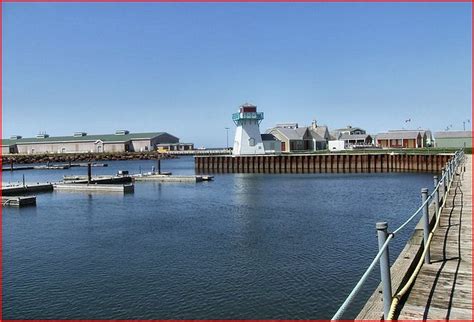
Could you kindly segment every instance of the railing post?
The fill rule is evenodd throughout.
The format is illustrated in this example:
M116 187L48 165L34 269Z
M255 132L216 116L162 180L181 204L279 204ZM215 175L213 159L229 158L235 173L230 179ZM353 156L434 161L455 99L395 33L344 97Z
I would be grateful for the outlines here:
M456 165L454 161L451 164L451 168L452 180L456 179L455 178L456 170Z
M438 180L438 176L435 175L433 178L434 182L434 186L435 192L434 191L435 209L436 211L435 215L438 216L439 209L440 205L439 194Z
M382 286L383 294L384 318L388 317L392 300L392 295L391 278L389 258L389 248L387 247L380 258L380 269ZM385 243L388 236L388 226L387 222L377 222L376 225L378 240L379 251Z
M446 182L445 169L443 166L442 171L442 177L441 175L442 181L442 195L444 201L446 190Z
M447 164L448 176L448 186L452 179L452 175L450 163Z
M422 199L422 205L424 202L423 211L423 234L424 246L426 249L430 232L429 221L428 202L425 201L428 199L428 190L427 188L423 188L421 189ZM425 264L430 264L430 254L429 247L425 255Z

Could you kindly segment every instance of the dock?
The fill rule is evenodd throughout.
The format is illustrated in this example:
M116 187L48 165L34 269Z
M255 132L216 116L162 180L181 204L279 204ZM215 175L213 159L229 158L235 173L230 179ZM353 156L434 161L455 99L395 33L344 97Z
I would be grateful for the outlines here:
M438 226L434 232L429 249L430 260L423 256L424 244L424 220L421 218L412 236L396 260L390 268L392 295L388 295L391 300L391 312L393 310L393 319L404 320L445 320L449 319L460 320L472 320L472 169L472 155L467 155L464 161L453 173L453 179L450 188L442 198L444 205L441 209ZM383 319L385 307L383 290L384 286L382 282L369 299L355 320L378 320ZM430 232L436 224L434 201L428 209L429 228ZM415 278L413 284L406 283L413 277ZM403 291L410 285L407 292ZM416 267L420 265L418 273Z
M134 174L133 179L138 182L143 181L166 182L173 182L190 183L194 183L206 181L213 181L213 176L189 175L190 176L184 175L179 175L157 174L140 174L135 176Z
M5 206L21 208L21 207L32 206L36 206L36 196L24 196L8 197L2 196L2 206L5 207Z
M2 196L15 196L31 194L41 192L52 192L53 190L53 184L49 183L41 183L39 184L31 184L12 186L3 186L2 184Z
M134 193L134 184L121 184L123 185L115 184L98 184L76 183L70 184L64 183L54 184L54 190L57 191L85 192L96 192L103 193L108 192L117 193L115 192L122 193Z
M132 182L132 178L129 176L111 176L113 175L105 176L92 176L89 183L87 174L86 176L64 176L63 179L64 182L70 184L88 184L86 183L95 184L108 184L106 185L115 184L126 184Z
M423 265L410 292L400 310L397 319L404 320L413 319L422 320L472 320L472 183L472 156L467 156L465 166L465 171L456 177L447 198L447 206L443 210L440 219L440 225L434 234L431 246L431 264Z

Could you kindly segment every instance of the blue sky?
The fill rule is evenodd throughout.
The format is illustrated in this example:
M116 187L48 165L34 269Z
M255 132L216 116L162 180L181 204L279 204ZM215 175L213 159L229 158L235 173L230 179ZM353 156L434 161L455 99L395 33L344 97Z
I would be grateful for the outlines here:
M245 101L253 102L266 115L261 127L262 131L278 122L295 122L308 126L314 118L334 129L350 124L362 127L372 133L392 129L424 127L436 131L452 125L452 129L462 129L463 121L471 118L471 3L221 3L75 3L3 3L3 137L15 134L32 137L42 130L54 135L68 135L74 132L109 133L119 128L134 131L167 131L188 142L211 147L226 146L226 127L230 127L230 142L235 129L230 116Z

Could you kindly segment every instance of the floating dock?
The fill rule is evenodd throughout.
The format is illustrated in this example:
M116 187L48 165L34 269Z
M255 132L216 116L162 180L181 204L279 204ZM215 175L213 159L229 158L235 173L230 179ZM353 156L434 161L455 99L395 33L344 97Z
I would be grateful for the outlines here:
M41 192L49 192L53 191L53 184L49 183L41 183L43 184L39 184L31 185L31 184L16 186L2 186L2 196L16 196L29 194Z
M145 174L143 175L134 175L133 177L135 181L144 181L167 182L174 182L195 183L205 181L209 181L213 180L213 176L203 176L197 175L199 176L193 175L190 176L180 175L154 174Z
M122 184L131 183L133 179L129 176L98 176L96 177L91 177L89 184ZM87 184L88 182L88 176L64 176L63 179L64 183L73 184Z
M73 183L71 184L65 183L54 184L54 191L61 191L84 192L102 192L100 193L109 192L130 193L134 193L134 184L125 184L121 185L113 184L95 184Z
M2 196L2 206L6 206L15 207L19 208L27 206L36 206L36 196L22 196L10 197Z

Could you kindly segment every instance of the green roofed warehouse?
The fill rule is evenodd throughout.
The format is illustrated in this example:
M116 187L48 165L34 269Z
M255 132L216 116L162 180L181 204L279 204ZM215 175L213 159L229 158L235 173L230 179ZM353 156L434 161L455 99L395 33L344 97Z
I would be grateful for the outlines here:
M65 136L51 137L47 134L42 133L32 138L23 138L20 136L13 136L8 139L2 139L2 154L10 154L14 153L27 154L52 153L87 153L92 152L96 153L107 152L140 152L156 150L158 146L165 144L170 146L177 150L187 150L193 148L192 144L179 144L179 138L165 132L135 133L131 133L126 130L117 130L115 134L93 135L89 135L84 132L77 132L70 136Z

